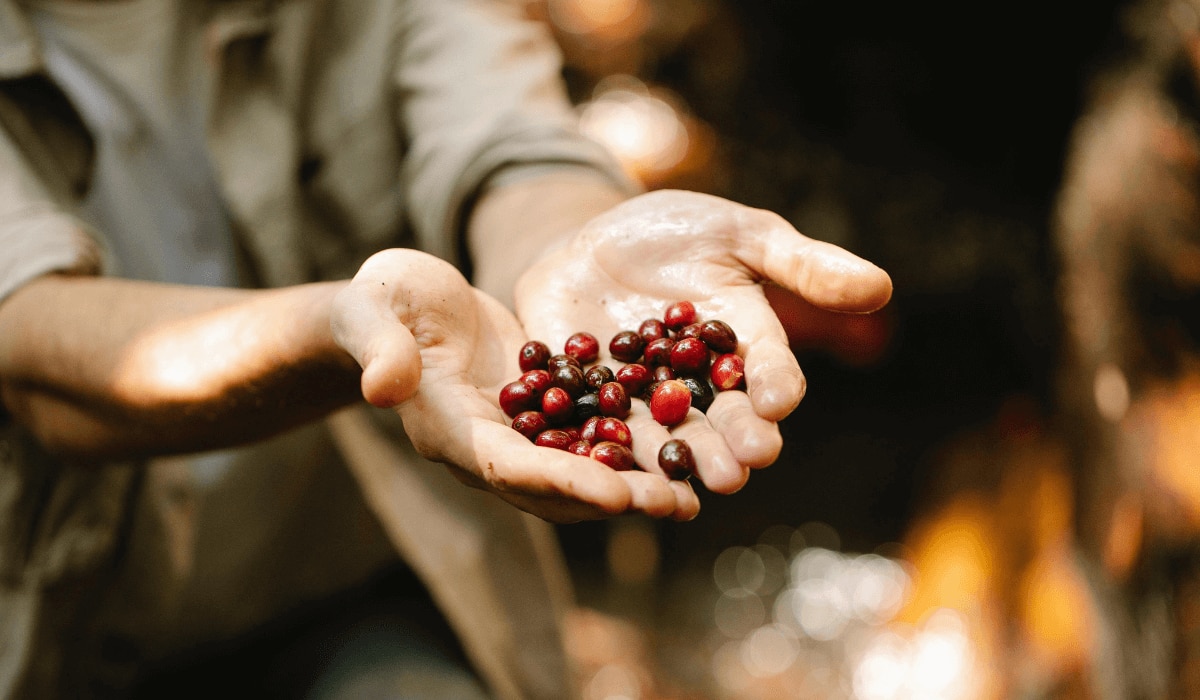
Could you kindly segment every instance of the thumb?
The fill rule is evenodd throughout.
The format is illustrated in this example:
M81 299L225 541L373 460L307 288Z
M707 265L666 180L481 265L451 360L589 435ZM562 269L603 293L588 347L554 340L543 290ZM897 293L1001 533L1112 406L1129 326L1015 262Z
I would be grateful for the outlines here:
M417 390L421 374L421 360L418 345L412 334L381 295L366 293L356 280L340 292L335 300L331 326L334 338L362 367L361 387L364 398L373 405L382 408L391 408L410 398Z

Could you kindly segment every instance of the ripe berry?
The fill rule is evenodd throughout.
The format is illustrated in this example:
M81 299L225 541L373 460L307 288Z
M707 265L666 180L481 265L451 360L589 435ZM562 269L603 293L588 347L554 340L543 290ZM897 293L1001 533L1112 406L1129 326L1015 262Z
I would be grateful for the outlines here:
M549 347L540 341L529 341L523 345L519 352L519 363L520 369L524 372L535 369L545 369L551 354Z
M744 375L744 361L740 356L733 354L725 354L717 357L711 368L710 375L713 384L718 391L723 391L744 388L745 384Z
M552 374L557 369L565 365L570 365L582 369L582 366L576 358L566 354L556 354L549 358L546 369Z
M684 383L678 380L669 380L660 383L653 392L650 402L650 408L653 418L662 425L669 426L677 425L685 419L691 406L691 391Z
M558 368L551 373L552 386L564 389L571 397L575 398L580 396L585 393L586 385L582 370L578 367L567 365Z
M664 443L658 452L658 464L668 478L675 480L686 480L695 473L696 467L693 455L689 446L684 440L672 439Z
M599 341L592 334L585 332L579 332L570 336L564 344L564 353L574 358L584 365L594 362L598 357L600 348Z
M598 391L603 384L614 381L615 375L611 369L603 365L595 365L584 371L584 377L586 385L593 391Z
M645 365L639 364L629 364L619 369L616 373L616 380L625 387L627 395L631 396L640 396L652 380L651 372Z
M583 440L578 440L573 442L568 446L567 450L573 454L581 456L589 456L592 448L592 444Z
M552 385L551 376L549 372L543 369L528 370L522 375L519 380L530 386L539 396Z
M523 411L532 410L538 406L538 395L534 388L522 381L515 381L507 384L501 389L499 396L499 402L502 409L508 417L514 417Z
M580 439L580 430L576 427L566 427L562 429L567 433L570 438L572 442L576 441Z
M652 374L654 381L659 382L677 378L676 377L676 372L669 366L662 366L655 367Z
M549 426L544 416L541 412L531 410L522 412L513 418L511 427L532 441L536 439L537 435L548 428Z
M693 323L684 327L674 334L674 339L677 341L686 338L699 338L701 334L702 324L698 323Z
M710 350L699 338L685 338L676 342L670 353L670 364L677 374L684 375L697 375L707 371L709 367L710 357Z
M669 332L665 324L660 319L651 318L642 322L638 329L638 333L647 345L657 339L669 337Z
M568 433L562 430L550 429L539 433L535 440L536 445L555 449L566 450L572 442Z
M623 385L614 381L604 384L601 388L598 395L600 414L623 419L629 414L631 407L631 400Z
M570 421L574 414L574 401L565 389L558 387L552 387L543 394L541 403L543 415L550 424L561 425Z
M721 320L710 320L700 324L699 337L704 343L716 353L732 353L737 349L738 341L736 334L730 326Z
M601 417L597 415L589 418L585 421L580 429L580 439L586 441L590 444L594 444L597 440L596 435L596 429Z
M585 393L574 400L574 416L576 420L584 420L599 415L600 411L600 401L597 393Z
M690 324L695 322L696 318L696 311L694 305L689 301L677 301L670 305L664 313L663 321L669 330L673 331L677 331Z
M642 355L646 342L639 333L632 331L623 331L616 334L609 343L609 351L613 358L619 361L629 363L637 361Z
M632 434L628 426L623 420L613 417L603 417L596 423L595 432L595 439L597 443L605 441L610 441L618 443L628 447L632 445Z
M692 398L692 405L702 412L706 412L711 405L714 399L714 392L707 379L688 376L680 380L689 388Z
M590 454L591 458L604 464L617 471L624 471L631 470L634 465L634 459L632 451L627 447L614 442L603 441L597 444L591 448Z
M670 364L670 353L676 341L668 338L661 338L649 343L644 350L643 359L643 363L650 367Z

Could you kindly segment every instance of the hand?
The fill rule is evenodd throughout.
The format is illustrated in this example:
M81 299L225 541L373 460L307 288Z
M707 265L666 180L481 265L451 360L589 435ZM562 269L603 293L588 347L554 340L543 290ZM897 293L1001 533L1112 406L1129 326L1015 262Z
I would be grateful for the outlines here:
M631 199L589 222L567 246L550 251L519 280L515 296L517 313L529 335L559 349L571 332L589 331L598 337L606 354L608 339L618 331L636 328L646 318L661 318L666 305L679 300L692 300L701 319L719 319L731 324L738 336L746 367L747 392L720 392L705 415L693 408L689 418L669 430L653 421L644 403L638 401L628 422L635 435L635 455L643 468L657 473L656 450L670 436L688 440L695 454L700 479L712 492L731 493L745 485L750 468L767 466L777 458L783 442L776 423L794 410L805 392L805 379L788 344L788 336L763 292L767 281L821 311L861 314L881 308L891 297L891 280L881 269L835 246L805 237L775 214L707 195L677 191L657 191Z
M490 491L518 508L557 523L601 518L632 511L684 520L698 513L699 502L689 485L642 472L616 472L593 460L534 444L512 429L498 405L499 388L519 375L518 350L527 339L513 315L495 300L470 286L455 268L437 258L411 250L389 250L373 255L335 300L332 324L335 340L363 366L362 387L364 397L375 406L396 408L416 449L426 458L449 465L453 474L468 485Z

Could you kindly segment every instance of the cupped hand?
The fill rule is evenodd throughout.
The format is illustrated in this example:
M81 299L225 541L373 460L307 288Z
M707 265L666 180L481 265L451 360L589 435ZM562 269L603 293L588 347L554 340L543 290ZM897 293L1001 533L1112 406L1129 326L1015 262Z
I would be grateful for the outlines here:
M880 309L891 298L891 280L882 269L840 248L805 237L776 214L700 193L664 190L635 197L592 220L567 245L547 252L518 282L515 299L517 313L528 335L558 349L573 332L588 331L598 338L605 353L609 339L619 331L636 329L644 319L660 317L672 301L692 300L699 319L722 319L736 331L745 363L747 392L720 392L705 415L694 408L686 421L669 429L657 424L639 401L629 421L640 466L655 472L657 447L672 436L688 440L697 459L698 475L708 490L731 494L745 484L750 469L769 465L777 458L783 444L777 423L796 408L805 391L805 379L764 289L772 285L815 309L858 315Z
M515 317L498 302L475 289L450 264L418 251L395 249L373 255L335 300L332 323L335 340L361 365L363 397L378 407L395 407L414 446L426 458L446 464L463 483L492 492L512 505L552 522L569 522L601 518L628 512L685 520L695 516L700 505L689 485L640 471L616 472L594 460L534 444L513 429L498 405L499 388L519 375L518 350L527 339Z

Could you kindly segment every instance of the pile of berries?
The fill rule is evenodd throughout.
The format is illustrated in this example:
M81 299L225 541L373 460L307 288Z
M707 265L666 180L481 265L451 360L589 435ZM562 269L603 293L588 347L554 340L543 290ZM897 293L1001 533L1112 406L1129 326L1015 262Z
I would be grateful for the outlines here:
M502 387L499 397L500 407L512 420L512 427L538 445L566 450L579 455L589 456L619 471L635 467L631 432L624 420L629 414L633 397L647 402L654 420L667 427L683 422L692 406L706 412L717 391L744 389L744 361L736 354L738 339L730 326L719 320L697 321L695 306L687 300L670 304L660 319L646 319L637 330L620 331L608 342L609 355L623 364L617 371L598 363L601 345L594 335L582 331L569 336L561 354L553 354L545 343L534 340L523 345L518 356L522 377ZM659 451L658 464L671 479L686 479L695 472L695 463L687 443L678 439L666 442Z

